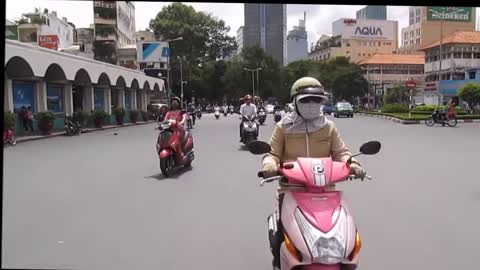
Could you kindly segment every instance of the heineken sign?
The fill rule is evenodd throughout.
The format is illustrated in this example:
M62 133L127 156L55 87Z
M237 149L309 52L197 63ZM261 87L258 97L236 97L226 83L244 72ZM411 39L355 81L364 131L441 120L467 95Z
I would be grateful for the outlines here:
M427 19L430 21L437 21L441 20L448 21L471 22L472 18L472 7L444 7L430 6L426 9L428 14Z

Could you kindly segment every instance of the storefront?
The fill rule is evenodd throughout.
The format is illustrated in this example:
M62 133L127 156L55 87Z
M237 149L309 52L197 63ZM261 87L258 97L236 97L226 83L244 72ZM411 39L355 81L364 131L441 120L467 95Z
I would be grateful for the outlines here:
M94 110L105 110L105 99L106 89L102 87L94 87Z
M12 83L13 108L13 112L19 113L23 107L28 108L30 107L32 112L36 112L36 107L37 109L36 103L34 87L35 89L35 83L27 81L19 81L13 80Z
M457 105L461 103L458 97L458 90L464 85L468 83L480 83L480 77L479 79L457 80L446 80L440 81L439 86L439 91L442 96L442 103L445 102L449 102L453 99L457 104Z
M63 85L53 84L47 84L47 110L52 112L55 113L64 113L65 111L65 100L64 87Z

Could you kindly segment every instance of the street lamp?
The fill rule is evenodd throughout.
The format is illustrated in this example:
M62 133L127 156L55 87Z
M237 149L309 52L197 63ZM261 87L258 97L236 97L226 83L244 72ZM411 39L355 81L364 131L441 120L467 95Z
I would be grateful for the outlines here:
M181 102L183 107L184 90L183 85L187 83L186 81L183 81L183 60L187 60L186 59L183 55L183 57L177 56L177 58L180 62L180 67L181 83Z
M252 69L244 68L244 70L252 72L252 93L254 97L255 95L255 85L254 80L255 72L257 72L257 85L258 83L258 71L262 69L263 68ZM258 93L258 88L257 91Z
M170 52L169 52L167 60L167 82L168 84L167 97L169 101L170 99L171 86L170 81ZM183 37L178 37L176 38L164 41L165 42L170 43L170 42L183 40Z

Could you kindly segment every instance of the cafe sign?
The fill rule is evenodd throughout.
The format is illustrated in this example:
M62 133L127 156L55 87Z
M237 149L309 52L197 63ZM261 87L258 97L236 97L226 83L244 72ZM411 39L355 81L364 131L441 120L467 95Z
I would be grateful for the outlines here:
M442 20L447 21L470 22L472 19L472 7L448 7L429 6L427 9L427 20L432 21L437 21Z

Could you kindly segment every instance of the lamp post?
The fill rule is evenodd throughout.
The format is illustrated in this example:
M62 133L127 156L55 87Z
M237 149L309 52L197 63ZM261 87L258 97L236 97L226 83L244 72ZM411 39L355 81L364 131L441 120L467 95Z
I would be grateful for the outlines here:
M183 60L185 60L185 57L183 57L177 56L177 58L180 62L180 68L181 84L181 103L183 107L184 90L183 85L187 82L183 81Z
M252 93L254 97L255 95L255 82L254 78L255 76L255 72L257 72L257 77L258 75L258 71L262 69L263 68L252 69L244 68L244 70L252 72ZM258 77L257 79L257 85L258 83ZM258 93L258 88L257 90L257 95Z
M170 78L170 50L168 55L167 62L167 81L168 85L167 94L167 99L170 100L171 87ZM173 39L167 40L164 42L170 43L170 42L183 40L183 37L178 37Z

